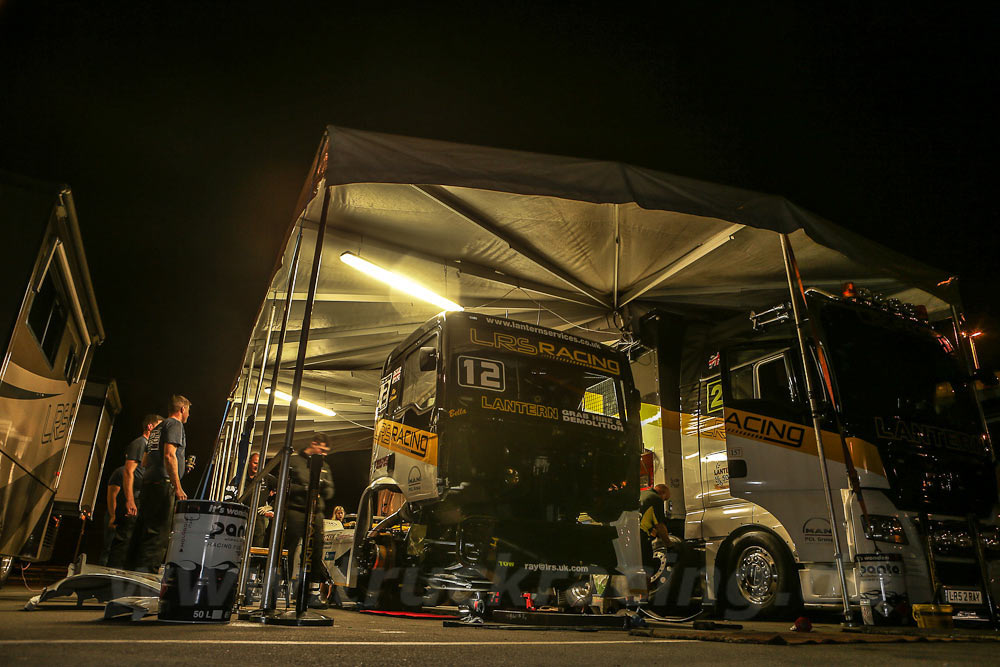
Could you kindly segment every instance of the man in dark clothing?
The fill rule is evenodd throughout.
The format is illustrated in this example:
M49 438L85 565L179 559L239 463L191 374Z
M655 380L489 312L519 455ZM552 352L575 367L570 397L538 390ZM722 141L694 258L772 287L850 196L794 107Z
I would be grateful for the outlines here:
M180 483L185 471L184 463L186 443L185 424L189 418L191 402L183 396L175 395L171 397L167 419L152 430L149 436L144 459L144 471L141 490L142 501L139 508L135 531L135 571L156 572L162 563L168 546L175 501L188 499Z
M328 440L326 434L315 434L310 444L291 457L283 548L288 549L292 564L299 560L296 554L298 546L305 533L306 509L309 503L308 488L310 473L310 458L315 455L325 457L329 450ZM324 462L321 473L316 508L312 519L313 533L308 582L318 591L318 584L324 581L325 568L322 561L323 549L323 521L326 503L334 497L334 487L329 466ZM314 594L310 594L310 604L318 600Z
M640 493L640 528L642 535L641 544L643 555L643 563L648 564L652 561L653 547L653 539L660 538L664 543L668 541L668 535L664 507L665 502L669 499L670 495L669 487L664 484L659 484Z
M121 490L120 515L115 522L114 534L107 562L108 567L123 568L133 568L135 563L130 562L129 557L138 510L138 505L144 469L141 465L150 433L164 420L160 415L148 414L143 421L143 434L132 440L126 448L125 461L120 479Z
M113 567L119 566L109 565L109 559L117 528L120 523L120 518L118 514L123 498L121 491L122 483L123 466L119 466L111 474L106 490L107 505L105 523L103 549L98 564Z

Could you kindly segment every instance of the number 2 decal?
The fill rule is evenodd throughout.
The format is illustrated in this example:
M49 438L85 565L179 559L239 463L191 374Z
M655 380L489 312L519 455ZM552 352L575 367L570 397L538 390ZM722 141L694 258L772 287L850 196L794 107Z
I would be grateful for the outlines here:
M706 389L708 397L707 408L706 412L711 413L723 408L723 396L721 380L722 379L707 383Z
M459 385L503 392L505 387L504 366L502 362L482 358L461 356L459 360L459 368L458 381Z

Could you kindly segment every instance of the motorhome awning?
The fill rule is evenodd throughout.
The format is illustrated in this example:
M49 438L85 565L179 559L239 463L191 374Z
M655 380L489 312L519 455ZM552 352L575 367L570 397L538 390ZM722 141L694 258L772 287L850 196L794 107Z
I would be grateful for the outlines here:
M249 344L258 368L271 304L282 305L293 241L300 224L304 230L302 259L279 385L287 392L296 355L312 253L325 192L329 190L326 240L308 346L302 397L339 413L330 419L304 409L298 412L300 441L307 441L313 429L335 434L335 449L367 447L371 437L353 423L371 427L379 369L391 349L439 309L390 290L338 260L345 250L414 279L469 310L511 317L607 342L619 339L630 309L660 308L701 318L771 306L788 297L778 233L789 233L806 285L835 290L846 280L908 302L926 305L932 313L945 311L957 295L949 276L857 235L778 197L699 181L624 164L486 148L330 127L320 146ZM270 449L282 442L284 407L279 403Z

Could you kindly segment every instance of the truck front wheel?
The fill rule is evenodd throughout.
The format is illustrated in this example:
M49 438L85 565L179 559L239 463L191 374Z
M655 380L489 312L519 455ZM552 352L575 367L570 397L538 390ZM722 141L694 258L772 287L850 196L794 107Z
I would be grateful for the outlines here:
M772 534L761 532L752 532L738 537L730 547L726 571L724 595L728 617L748 620L755 618L770 618L793 614L801 605L801 596L797 573L792 557L787 548Z

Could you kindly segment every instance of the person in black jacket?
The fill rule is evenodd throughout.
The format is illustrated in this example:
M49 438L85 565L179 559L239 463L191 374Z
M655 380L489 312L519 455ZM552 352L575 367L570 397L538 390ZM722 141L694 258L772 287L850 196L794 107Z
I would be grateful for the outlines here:
M291 457L283 547L288 550L292 563L298 563L297 549L305 533L306 510L309 499L307 494L310 472L310 458L315 455L325 457L329 451L328 437L324 434L316 433L309 445ZM316 507L312 519L313 530L309 577L310 589L318 591L319 584L325 580L325 568L322 561L323 539L323 522L326 504L334 497L334 487L329 466L324 461L321 473ZM317 594L310 594L310 606L320 606Z
M269 474L263 479L259 499L259 503L256 509L257 515L251 540L251 545L255 547L263 547L267 545L267 535L273 515L273 503L277 484L275 478ZM259 454L255 452L250 457L248 461L247 477L245 483L245 488L249 489L256 480L259 470Z

